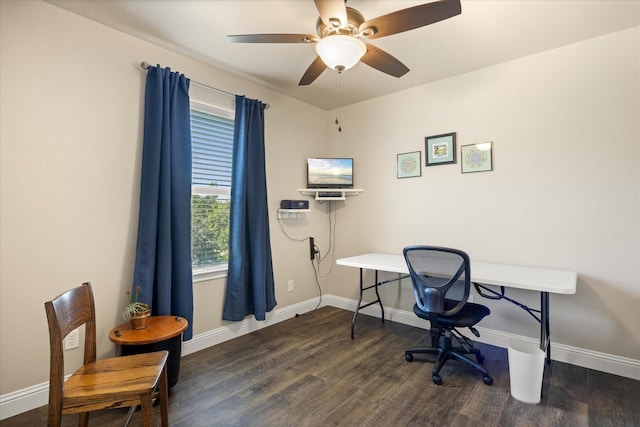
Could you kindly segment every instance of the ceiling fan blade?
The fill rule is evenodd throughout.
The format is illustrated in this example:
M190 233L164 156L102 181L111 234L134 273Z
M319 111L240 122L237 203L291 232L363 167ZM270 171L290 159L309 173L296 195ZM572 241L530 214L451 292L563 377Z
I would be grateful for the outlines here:
M245 35L227 35L231 42L238 43L311 43L318 40L318 36L307 34L249 34Z
M317 8L322 21L325 25L331 28L343 28L347 23L347 13L345 4L345 0L314 0L316 7Z
M359 30L360 34L370 39L378 38L403 32L438 22L452 17L461 13L461 9L460 0L441 0L405 9L400 10L366 21L360 25Z
M367 51L361 59L362 62L380 71L395 77L401 77L409 71L409 68L397 59L383 50L376 47L370 44L367 44Z
M327 67L319 56L312 62L312 63L305 72L300 81L298 85L302 86L311 84Z

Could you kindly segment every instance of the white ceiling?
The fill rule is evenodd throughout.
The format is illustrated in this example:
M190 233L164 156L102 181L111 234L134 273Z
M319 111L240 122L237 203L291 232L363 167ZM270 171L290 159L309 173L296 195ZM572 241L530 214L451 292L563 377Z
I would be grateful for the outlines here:
M370 41L394 56L410 68L410 72L400 78L391 77L360 63L340 76L340 102L343 106L576 42L640 25L640 1L516 0L462 0L462 15L418 29ZM226 36L230 34L283 33L314 34L318 13L312 0L46 0L50 3L142 39L184 54L251 79L275 90L327 110L336 108L336 73L328 68L311 86L296 86L299 80L316 55L313 44L245 44L231 43ZM348 5L358 10L368 19L426 2L405 0L348 0ZM139 58L153 64L155 58Z

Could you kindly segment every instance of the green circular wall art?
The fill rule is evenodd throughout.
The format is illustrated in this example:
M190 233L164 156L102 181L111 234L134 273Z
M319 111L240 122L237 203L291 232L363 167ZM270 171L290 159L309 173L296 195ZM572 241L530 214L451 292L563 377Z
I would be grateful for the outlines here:
M486 171L492 171L492 145L491 141L486 143L483 143L461 146L462 168L462 173L466 173Z

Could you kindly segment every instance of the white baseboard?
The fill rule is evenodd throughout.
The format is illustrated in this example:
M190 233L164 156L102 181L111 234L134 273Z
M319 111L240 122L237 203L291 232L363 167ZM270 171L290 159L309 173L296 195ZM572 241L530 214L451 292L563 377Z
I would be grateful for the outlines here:
M257 321L250 317L240 322L229 323L216 329L195 335L191 340L183 343L182 354L184 356L278 323L314 309L319 300L315 298L267 313L265 321ZM640 360L637 360L565 345L552 342L551 359L640 381ZM46 405L48 398L48 382L45 382L0 396L0 420ZM508 341L513 338L538 343L534 339L484 328L478 328L481 338L471 337L476 341L504 348L508 348ZM385 320L423 328L425 327L424 321L416 317L413 312L385 307ZM329 306L354 311L358 301L332 295L323 295L321 306ZM374 305L359 311L364 314L380 318L380 309ZM350 333L348 324L345 333Z
M3 420L19 414L48 404L48 391L49 383L45 382L0 396L0 420Z
M235 338L275 324L294 317L298 314L301 314L313 310L318 304L318 299L309 300L279 309L266 314L266 319L263 321L258 321L254 318L250 316L239 322L229 322L229 324L210 331L195 335L192 339L183 343L182 352L183 356L190 354Z
M551 358L558 361L629 378L640 381L640 360L628 358L552 342L551 347ZM538 344L536 339L485 328L478 327L481 337L469 336L475 341L507 349L509 339L518 339ZM413 312L385 307L385 320L388 320L416 327L425 328L425 321L417 317ZM347 310L354 311L358 301L330 295L323 297L327 305ZM374 305L359 311L361 313L380 318L380 311L378 306Z
M266 321L258 321L250 316L240 322L229 322L229 324L207 332L195 335L191 340L182 343L182 356L190 354L229 340L275 324L309 311L313 310L318 304L317 298L266 313ZM0 421L48 404L48 381L0 396Z

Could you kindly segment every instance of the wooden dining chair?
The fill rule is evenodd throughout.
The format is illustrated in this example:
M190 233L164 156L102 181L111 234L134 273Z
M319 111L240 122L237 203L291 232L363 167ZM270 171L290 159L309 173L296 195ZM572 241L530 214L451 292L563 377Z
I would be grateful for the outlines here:
M60 426L63 414L79 413L79 426L88 426L89 412L110 408L132 407L127 422L138 404L141 408L143 427L152 427L152 404L154 398L159 398L162 427L168 427L168 389L166 364L168 352L164 351L96 360L96 329L94 297L90 283L85 283L45 303L50 339L50 375L48 417L48 427ZM65 381L64 376L64 358L63 341L68 333L85 324L84 364Z

